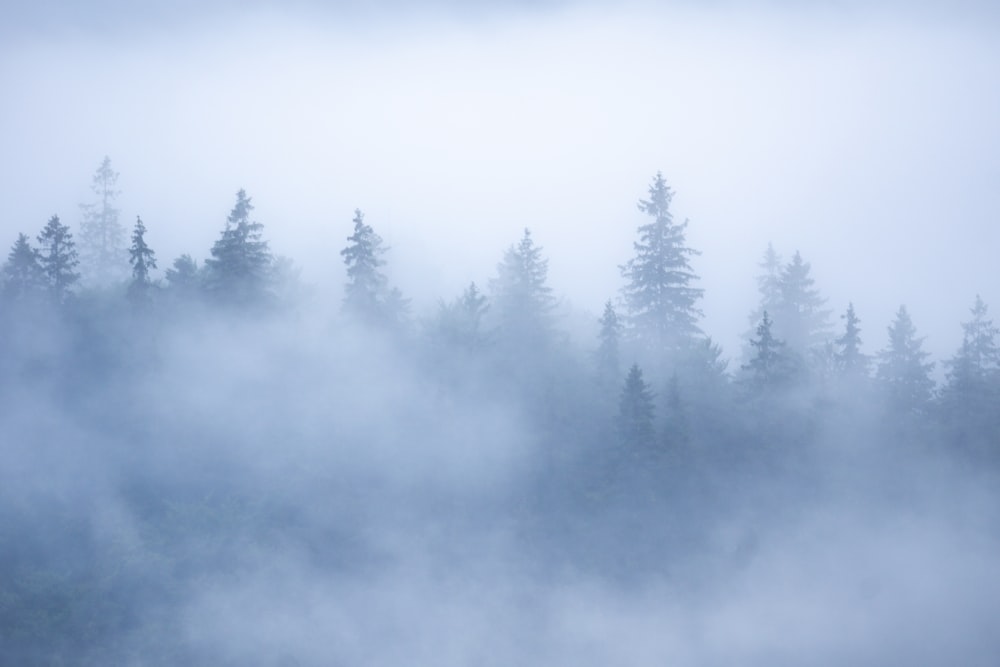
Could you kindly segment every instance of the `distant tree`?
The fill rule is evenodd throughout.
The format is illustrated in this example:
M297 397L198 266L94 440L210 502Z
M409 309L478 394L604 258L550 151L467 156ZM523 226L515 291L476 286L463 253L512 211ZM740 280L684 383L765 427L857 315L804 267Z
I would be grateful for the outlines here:
M150 291L153 286L149 271L157 266L154 252L145 242L146 227L138 215L132 235L132 244L129 249L129 259L132 269L132 280L128 288L129 298L135 302L144 302L148 300Z
M843 334L834 341L837 349L834 356L837 368L842 377L855 379L867 377L869 370L870 360L868 356L861 352L862 340L860 336L860 321L854 310L853 303L849 303L847 310L841 317L845 322L845 329Z
M542 257L542 248L535 245L529 230L525 229L521 241L507 250L497 268L497 277L491 282L492 300L501 340L509 346L534 345L545 345L553 329L552 315L555 305L555 300L547 283L548 261Z
M772 390L784 385L794 374L794 364L793 359L786 347L785 342L776 338L772 330L773 323L765 310L756 331L756 337L749 342L754 352L752 358L742 368L748 375L748 381L752 389L759 392Z
M783 267L781 256L775 251L773 244L769 242L762 258L758 265L761 271L756 278L759 297L758 305L753 309L749 316L749 327L743 335L743 355L745 360L749 359L753 352L749 342L755 335L764 312L775 313L780 308L781 298L781 276Z
M623 326L610 300L606 302L602 316L599 320L600 327L599 334L599 344L596 354L597 377L599 385L603 387L617 386L620 376L620 342Z
M262 302L269 294L273 258L266 242L262 240L263 225L249 217L254 207L244 189L237 192L235 205L228 217L223 231L211 250L212 257L205 262L205 287L209 294L222 302L243 306Z
M364 220L364 215L360 209L356 209L353 221L354 231L347 239L350 243L340 251L347 269L348 280L345 286L344 311L369 324L391 325L398 324L405 319L409 304L397 288L389 288L388 279L382 271L385 261L381 258L390 248L383 246L383 240Z
M45 278L47 290L56 302L64 302L68 297L74 284L78 281L80 276L75 270L79 262L76 246L69 228L61 223L57 215L53 215L37 238L40 247L39 260Z
M962 344L956 354L946 362L946 381L941 397L942 407L950 433L960 446L967 449L976 449L978 454L988 453L995 458L1000 452L1000 353L996 343L1000 331L988 316L988 308L978 294L971 312L972 319L962 324L963 332Z
M633 364L628 372L620 398L616 424L620 445L627 460L638 462L644 461L653 445L655 437L654 417L655 411L653 395L643 378L642 372L637 364Z
M199 286L199 273L197 262L188 254L183 254L175 259L171 268L166 269L165 276L169 290L177 294L192 294Z
M690 427L687 412L687 407L682 399L680 385L677 374L672 374L667 386L665 406L665 419L663 433L664 439L668 447L675 445L686 445L690 438Z
M88 284L103 287L125 277L127 256L125 248L126 230L119 221L120 210L114 205L120 193L116 188L119 174L112 169L110 159L106 156L94 174L91 187L98 200L81 206L83 217L80 229L80 240L79 247L85 278Z
M38 251L30 246L28 237L21 232L15 242L2 269L2 292L7 301L27 301L38 295L46 287L46 277L41 264Z
M691 285L697 278L690 265L689 256L700 254L686 245L687 221L677 225L669 208L673 195L659 171L649 188L649 198L638 203L639 209L653 220L638 227L639 240L634 243L635 256L619 269L626 281L623 291L630 336L646 351L659 358L666 354L676 353L701 333L698 322L703 313L696 306L704 291Z
M889 340L888 346L879 353L879 363L876 376L886 396L889 406L898 412L918 414L925 411L932 397L934 382L930 375L934 363L925 361L930 355L922 349L922 338L917 337L915 328L905 306L900 306L893 322L888 328Z
M803 261L801 254L797 251L790 262L783 269L778 283L779 299L777 310L773 312L775 334L786 342L790 349L801 355L805 355L808 351L822 346L829 336L829 319L830 311L823 308L826 301L814 286L815 282L810 275L810 264Z
M483 328L483 320L488 310L488 299L479 290L473 281L459 297L448 303L440 302L437 317L433 324L432 335L447 349L473 350L479 348L485 343L486 337Z

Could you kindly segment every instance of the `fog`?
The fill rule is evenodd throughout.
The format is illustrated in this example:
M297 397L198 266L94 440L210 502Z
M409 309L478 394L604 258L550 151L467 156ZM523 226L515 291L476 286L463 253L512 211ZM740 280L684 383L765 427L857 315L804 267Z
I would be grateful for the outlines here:
M996 309L1000 158L1000 22L989 3L603 3L449 3L177 3L139 8L123 3L38 3L10 8L0 32L0 236L13 243L21 232L45 255L40 231L55 213L81 243L94 172L105 155L119 174L116 204L126 230L141 215L158 262L148 282L126 272L102 285L81 265L82 281L62 292L40 279L18 293L13 250L0 281L0 658L9 664L416 665L774 665L995 664L998 655L1000 354L965 330L976 295ZM658 338L642 329L623 276L658 171L674 191L669 210L686 228L700 332ZM757 281L768 242L787 264L799 250L830 313L822 344L800 343L789 321L772 312L789 354L767 367L758 321L770 302ZM249 193L270 252L295 263L286 275L267 257L265 278L228 272L220 245L237 219L232 193ZM388 247L370 304L354 302L344 257L357 207ZM904 397L887 353L904 303L928 357ZM546 261L542 289L525 297L504 280L519 239L533 241ZM865 364L851 370L840 316L851 301L861 320ZM610 299L624 320L611 367L597 321ZM201 267L188 288L165 272L185 252ZM484 314L455 301L472 280L484 292ZM981 344L975 385L960 362L971 344Z

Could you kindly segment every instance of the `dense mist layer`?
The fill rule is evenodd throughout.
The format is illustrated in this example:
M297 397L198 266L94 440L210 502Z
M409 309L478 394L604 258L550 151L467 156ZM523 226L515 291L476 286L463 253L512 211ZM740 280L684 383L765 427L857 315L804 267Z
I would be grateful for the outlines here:
M0 657L2 665L278 665L994 665L1000 652L1000 360L995 261L1000 100L993 10L969 1L953 12L922 2L903 18L894 3L792 9L782 3L722 3L711 10L555 2L534 10L484 1L460 10L444 0L419 9L258 5L249 13L228 2L139 9L99 2L86 20L55 1L14 10L0 41L0 84L14 104L0 105L3 197L0 226L11 247L0 269Z

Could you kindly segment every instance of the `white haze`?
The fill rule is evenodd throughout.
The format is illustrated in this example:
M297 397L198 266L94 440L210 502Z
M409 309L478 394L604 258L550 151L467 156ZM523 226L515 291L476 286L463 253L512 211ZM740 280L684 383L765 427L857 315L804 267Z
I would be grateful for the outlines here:
M0 517L54 517L82 530L98 574L149 585L125 634L97 650L96 664L167 664L178 646L212 665L720 665L994 665L999 652L1000 577L996 472L971 469L943 454L872 443L872 423L810 423L810 450L792 450L774 480L738 448L699 453L721 470L695 471L678 507L619 524L581 508L530 517L540 461L550 455L523 409L473 371L457 388L429 377L413 349L350 326L337 312L344 279L340 255L355 206L392 247L386 269L420 313L474 281L485 286L504 250L529 226L550 260L550 284L574 307L593 315L616 293L640 217L635 204L658 169L675 189L674 213L690 219L689 239L705 293L703 326L734 357L756 297L753 275L768 240L787 258L798 248L838 314L852 299L863 322L867 352L882 347L891 313L904 301L937 359L951 355L975 293L1000 308L995 252L1000 245L1000 42L992 13L969 1L959 13L850 2L807 11L784 3L609 7L601 3L471 11L320 11L310 4L240 13L228 2L203 16L83 22L31 28L0 43L0 235L35 234L54 212L76 227L91 175L106 153L121 173L123 220L141 213L163 269L181 252L205 258L240 187L248 189L273 250L299 263L317 298L272 320L190 310L129 342L116 369L92 369L96 377L60 377L58 368L89 368L58 329L11 343L35 375L0 371ZM667 544L654 568L613 564L619 537L696 536ZM65 560L57 524L20 529ZM191 534L150 536L148 527L177 525ZM572 351L583 359L594 341L580 338ZM156 507L160 492L184 505ZM610 534L589 535L589 519Z
M5 194L0 228L11 243L18 230L34 235L53 212L75 226L94 168L106 153L120 172L124 216L143 215L151 243L165 263L185 251L202 258L217 235L236 189L246 187L276 252L293 257L311 283L336 292L343 277L338 254L357 206L393 248L388 270L420 309L455 294L471 279L483 284L504 249L528 226L550 257L551 283L574 306L592 313L617 293L639 215L634 206L658 168L676 191L674 214L691 219L689 242L704 253L694 263L706 290L704 327L732 356L756 297L752 277L768 240L787 258L800 249L836 314L855 301L870 352L885 344L885 328L899 303L907 303L929 349L942 359L956 349L967 308L978 291L988 303L1000 302L993 261L1000 201L994 186L1000 176L1000 51L995 20L967 9L950 18L923 11L727 6L707 10L585 5L484 12L421 12L299 11L214 12L158 26L149 21L106 30L61 27L12 39L0 52L0 142L5 156L0 172Z

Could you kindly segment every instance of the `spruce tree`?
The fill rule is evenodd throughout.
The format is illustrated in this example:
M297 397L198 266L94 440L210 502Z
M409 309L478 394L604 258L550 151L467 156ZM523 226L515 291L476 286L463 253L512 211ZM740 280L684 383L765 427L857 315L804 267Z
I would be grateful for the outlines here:
M449 303L440 302L437 317L433 324L432 336L446 349L451 350L456 348L471 351L482 347L487 339L483 327L483 321L488 309L488 301L473 281L459 297Z
M779 297L777 308L773 313L775 334L787 344L790 349L801 355L805 355L809 351L820 347L827 340L829 333L829 311L823 308L826 300L821 297L810 274L811 265L803 260L800 254L797 250L792 259L783 269L778 283Z
M918 414L925 411L932 398L934 383L930 375L934 363L925 361L930 355L922 349L923 338L917 338L915 327L905 306L899 308L893 322L888 328L889 340L888 346L879 353L879 363L876 376L884 392L890 408L900 413Z
M673 194L663 178L662 174L658 172L648 190L649 198L638 202L638 209L650 217L651 221L638 227L639 240L634 243L635 256L620 268L626 283L623 289L630 335L645 352L652 354L654 359L661 359L682 349L701 333L698 322L702 314L697 305L704 291L691 285L698 279L688 260L699 252L687 247L686 238L687 221L680 224L675 223L670 208Z
M1000 454L1000 350L997 346L997 337L1000 331L989 317L987 307L978 294L971 312L972 319L962 324L963 340L957 353L947 362L946 384L942 392L941 401L946 423L956 444L967 450L977 450L977 454L989 453L993 458Z
M743 355L745 360L749 360L753 354L749 341L754 338L764 312L775 313L780 308L781 298L781 276L783 267L781 257L775 250L770 241L758 266L761 271L756 278L759 300L758 304L749 315L749 328L743 335Z
M153 285L150 275L150 270L157 267L154 251L145 243L145 238L146 227L138 215L132 235L132 244L129 249L129 260L132 267L132 279L128 289L129 298L136 302L145 302L149 297L150 291Z
M860 321L854 310L853 303L849 303L847 310L841 317L845 322L845 329L843 334L834 341L837 349L834 355L837 370L843 378L856 379L867 377L870 363L869 357L861 352L862 340L860 336Z
M655 435L654 419L655 413L653 395L643 378L642 370L634 363L630 368L624 383L619 402L619 409L616 421L616 427L622 452L626 459L636 463L645 462L654 443Z
M497 277L491 281L492 300L501 342L509 347L546 346L553 329L552 314L556 304L547 282L548 261L542 257L542 248L534 244L530 230L525 229L520 242L508 248L497 268Z
M199 286L199 273L197 262L188 254L183 254L175 259L171 267L164 272L168 288L173 293L186 296L194 293Z
M53 300L59 303L65 302L70 295L72 287L81 278L75 269L79 263L78 253L70 229L61 223L57 215L54 214L37 238L40 247L39 262L45 277L46 287Z
M755 392L768 391L781 387L792 377L794 370L793 360L783 341L773 335L773 322L765 310L756 331L756 337L749 342L754 352L752 358L741 368L747 373L750 386Z
M28 237L21 232L15 242L2 269L2 291L5 299L9 301L29 301L40 293L46 285L46 277L42 267L38 251L31 247Z
M249 217L254 208L244 189L237 192L235 205L228 217L223 231L211 250L212 257L205 262L206 277L205 287L209 294L221 302L243 306L261 302L269 295L271 272L273 260L267 242L262 240L263 225Z
M618 385L620 375L620 340L622 332L622 325L610 299L605 305L604 311L600 319L599 344L596 354L597 378L599 385L605 388Z
M389 287L388 280L382 271L385 261L381 258L390 248L383 246L383 239L364 220L364 215L360 209L356 209L353 221L354 227L352 235L347 238L349 244L340 251L347 269L347 280L343 305L344 311L361 321L371 324L398 326L406 319L409 305L398 289Z
M112 169L110 158L105 157L95 173L92 182L92 190L97 198L95 202L81 205L83 216L80 228L79 249L85 278L88 283L101 288L125 277L127 256L125 248L126 230L119 221L120 210L115 205L120 192L116 187L119 174Z

